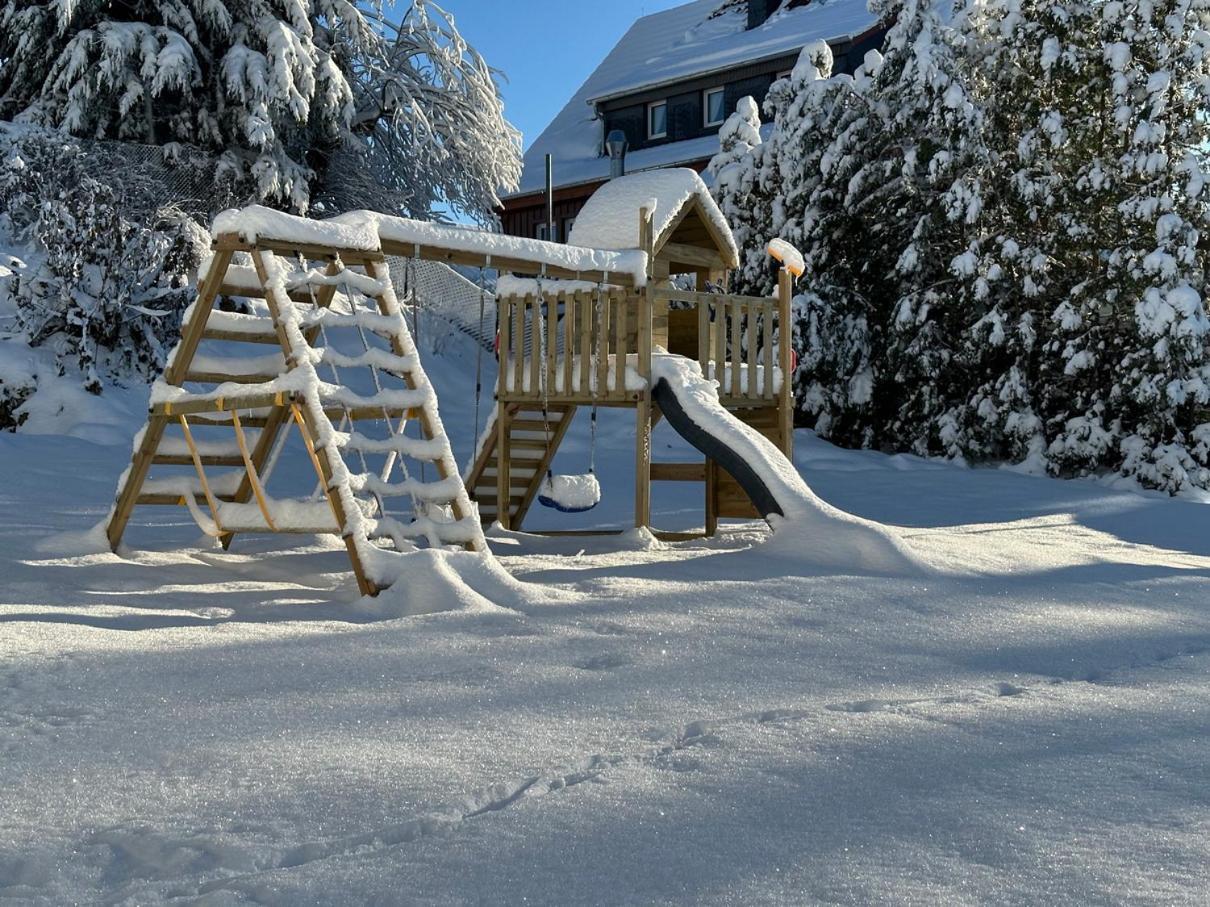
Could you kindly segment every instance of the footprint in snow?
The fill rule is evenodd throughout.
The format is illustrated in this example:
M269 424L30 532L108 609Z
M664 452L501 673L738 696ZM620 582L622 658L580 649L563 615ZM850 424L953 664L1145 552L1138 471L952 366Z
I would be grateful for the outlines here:
M576 668L588 671L601 671L610 670L633 664L633 660L626 656L619 653L604 653L587 658L574 664Z
M1028 688L1001 681L994 686L991 694L977 692L972 694L925 698L897 699L871 699L829 704L824 707L830 711L857 714L884 712L894 712L908 715L918 707L980 704L999 698L1020 696L1028 693Z

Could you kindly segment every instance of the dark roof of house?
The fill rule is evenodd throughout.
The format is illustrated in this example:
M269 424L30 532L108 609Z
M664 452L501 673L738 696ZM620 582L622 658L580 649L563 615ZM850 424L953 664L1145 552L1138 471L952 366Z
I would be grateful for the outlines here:
M520 188L512 195L525 195L541 190L545 182L544 158L547 153L554 155L556 185L566 186L608 178L609 160L601 156L601 123L594 118L594 103L789 54L818 39L834 42L858 37L877 25L877 17L868 10L867 0L817 0L775 12L762 26L748 30L745 4L721 0L695 0L684 5L638 19L556 117L526 151ZM677 142L632 152L627 161L629 170L663 167L709 158L717 149L717 138L713 135L684 142Z

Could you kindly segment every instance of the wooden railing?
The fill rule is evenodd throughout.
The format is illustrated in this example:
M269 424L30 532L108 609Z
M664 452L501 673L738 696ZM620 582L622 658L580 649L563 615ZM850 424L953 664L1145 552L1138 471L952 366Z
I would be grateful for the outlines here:
M500 331L499 358L501 366L499 392L501 399L515 401L632 402L646 386L650 373L651 325L648 295L614 288L600 291L568 291L520 296L503 296L497 299Z
M732 407L778 406L789 412L790 345L779 341L782 326L790 330L790 274L783 272L777 297L755 297L684 291L656 285L641 290L561 291L498 298L501 376L499 392L502 400L618 403L638 400L650 377L653 305L673 302L696 312L697 359L704 375L718 381L721 402Z
M777 330L782 321L779 299L707 293L658 288L651 291L654 298L691 307L696 311L697 331L697 359L704 375L718 381L720 398L727 404L773 405L779 393L778 371L781 365L776 347Z

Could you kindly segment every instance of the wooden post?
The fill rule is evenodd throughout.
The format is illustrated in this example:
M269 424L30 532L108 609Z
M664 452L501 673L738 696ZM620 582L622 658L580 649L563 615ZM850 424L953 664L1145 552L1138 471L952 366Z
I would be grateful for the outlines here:
M510 420L507 404L502 400L498 403L497 420L497 440L496 444L497 460L497 520L504 529L511 529L511 468Z
M640 392L636 407L635 500L635 528L649 527L651 522L651 455L652 415L651 392L652 368L652 310L650 290L652 280L655 276L653 222L653 212L644 207L640 212L639 238L641 248L648 254L648 287L639 289L636 298L636 361L638 374L644 379L644 387Z
M315 459L322 483L335 517L340 536L345 544L361 595L374 596L380 590L366 575L357 540L348 529L348 519L343 500L332 484L334 472L331 461L333 455L327 447L319 447L317 440L320 436L319 427L308 406L304 405L300 407L305 435L310 437L310 446L315 447ZM297 367L296 351L282 321L283 308L292 304L283 290L273 284L268 269L275 253L257 246L252 253L252 261L265 294L265 298L288 370Z
M190 321L185 327L172 364L164 373L165 382L176 387L181 385L202 338L212 309L233 255L231 251L218 251L213 256L206 277L199 290ZM106 531L111 550L117 550L167 425L167 416L150 415L139 450L132 457L131 465L116 500Z
M793 275L784 267L779 271L778 284L779 351L779 365L782 377L778 409L782 450L788 459L792 459L793 449L793 376L791 372L793 333L793 325L791 321L791 306L793 294Z

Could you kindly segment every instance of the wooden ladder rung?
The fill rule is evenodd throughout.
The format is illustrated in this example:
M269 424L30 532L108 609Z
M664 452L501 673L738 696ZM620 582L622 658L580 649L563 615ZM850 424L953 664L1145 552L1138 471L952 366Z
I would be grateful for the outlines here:
M141 506L182 506L184 502L184 496L177 494L143 494L137 497L135 503ZM217 501L224 502L234 502L234 495L215 495ZM203 506L207 503L204 494L198 493L193 496L197 503Z
M511 447L515 449L530 450L546 451L549 447L547 440L528 439L520 438L511 438L510 443Z
M220 419L198 416L191 420L192 427L202 426L213 427L213 426L231 428L233 424L231 419L227 418ZM240 421L243 428L248 429L262 429L268 427L269 421L268 417L241 417Z
M416 418L415 411L396 408L385 408L363 407L355 407L347 411L351 419L355 421L363 421L380 420L384 418L397 419L404 418L405 414L410 418ZM325 409L325 413L330 420L338 423L346 414L345 409Z
M199 459L203 466L228 467L244 467L244 461L240 455L200 455ZM151 461L153 465L174 466L194 466L194 461L189 454L178 455L174 454L156 454Z
M228 374L208 372L188 372L184 378L184 382L216 384L232 383L241 384L259 384L271 382L279 378L281 374Z
M279 342L278 336L272 332L254 332L226 331L207 328L202 335L202 339L207 340L229 342L239 342L277 346Z
M279 526L272 530L263 525L255 526L230 526L224 523L222 528L226 532L242 535L257 534L325 535L338 535L339 531L332 526L320 527L305 527Z

